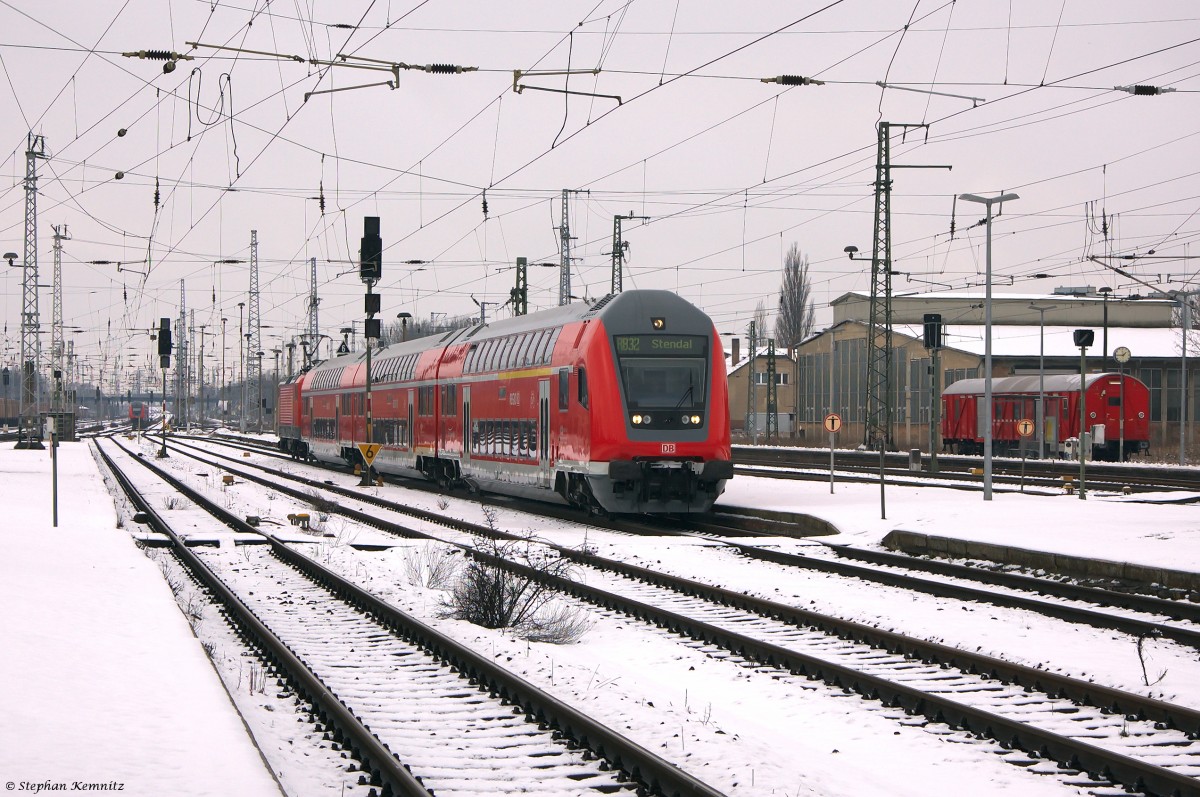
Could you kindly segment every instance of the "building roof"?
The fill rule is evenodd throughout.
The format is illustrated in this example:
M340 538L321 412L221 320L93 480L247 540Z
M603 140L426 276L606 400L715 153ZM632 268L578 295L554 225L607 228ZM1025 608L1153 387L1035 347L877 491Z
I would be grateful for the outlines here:
M729 351L726 351L726 370L727 376L731 376L736 372L749 364L750 360L749 356L741 356L736 363L732 362ZM787 349L776 347L776 357L777 361L784 361L791 363L792 359L788 354ZM757 354L757 358L765 358L768 353L768 347L764 346L759 348Z
M1108 354L1122 346L1128 348L1134 358L1167 358L1180 356L1181 330L1176 328L1108 327ZM1038 325L1026 326L994 325L992 329L992 353L994 357L1020 357L1037 356L1040 348L1041 329ZM983 356L985 352L984 328L977 325L948 325L943 328L945 347ZM1045 357L1079 357L1080 349L1074 344L1073 333L1076 327L1047 326L1044 331ZM1102 328L1093 328L1095 335L1094 345L1088 351L1088 359L1101 357L1104 335ZM896 325L893 330L920 340L924 331L919 325Z

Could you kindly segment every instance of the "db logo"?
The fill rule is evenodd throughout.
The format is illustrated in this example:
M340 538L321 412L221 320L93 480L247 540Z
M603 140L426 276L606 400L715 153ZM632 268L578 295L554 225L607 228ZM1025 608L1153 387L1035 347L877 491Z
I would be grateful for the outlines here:
M662 443L661 448L661 454L674 454L676 451L676 445L673 443Z

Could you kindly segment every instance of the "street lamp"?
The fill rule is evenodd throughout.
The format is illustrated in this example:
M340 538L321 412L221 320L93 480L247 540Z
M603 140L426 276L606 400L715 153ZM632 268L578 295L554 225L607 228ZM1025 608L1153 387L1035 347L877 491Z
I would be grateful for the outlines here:
M991 283L992 269L992 205L1020 198L1014 193L1007 193L992 197L984 197L970 193L958 196L961 200L982 204L986 206L986 259L985 282L985 360L984 369L985 391L983 416L986 420L984 432L984 501L992 501L992 446L994 418L992 395L992 287Z
M1109 296L1113 289L1108 286L1098 288L1098 292L1102 294L1103 300L1103 330L1102 347L1103 345L1102 365L1101 372L1107 372L1108 346L1108 309L1107 307Z
M262 396L262 363L265 351L257 351L256 355L258 359L258 370L257 386L258 402L259 406L256 409L256 430L258 434L262 434L263 428L263 410L264 400Z
M1089 418L1086 403L1086 350L1094 343L1094 331L1087 329L1078 329L1073 331L1073 339L1075 344L1080 350L1079 424L1079 457L1080 471L1079 496L1080 500L1086 500L1086 459L1092 444L1091 435L1087 428Z
M1043 305L1032 303L1028 306L1039 313L1039 396L1036 411L1036 419L1038 434L1039 459L1046 457L1045 444L1045 414L1044 373L1044 315L1046 311L1057 308L1055 304Z
M245 302L239 302L239 338L240 390L239 413L240 417L239 428L240 433L245 434L245 352L248 345L248 336L244 331L244 314Z
M407 341L407 328L409 321L412 317L412 314L408 312L401 312L397 314L397 318L401 321L402 331L402 342Z

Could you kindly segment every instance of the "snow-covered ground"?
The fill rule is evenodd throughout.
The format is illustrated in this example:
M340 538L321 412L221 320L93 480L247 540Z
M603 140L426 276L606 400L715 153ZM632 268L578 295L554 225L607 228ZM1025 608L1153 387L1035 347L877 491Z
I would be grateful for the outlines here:
M86 443L62 444L58 454L58 526L53 528L50 451L17 451L7 442L0 447L0 506L4 507L4 553L0 560L0 683L4 696L4 716L0 728L0 779L12 794L78 790L92 784L134 795L279 795L281 790L260 757L230 699L176 602L158 566L138 549L127 531L116 527L117 515Z
M16 709L0 733L0 778L13 784L126 778L126 791L137 794L260 793L275 789L156 566L135 548L117 521L85 443L60 447L60 528L50 529L49 454L0 448L0 469L14 554L0 558L0 595L7 610L0 621L0 674ZM438 617L439 595L406 582L403 561L425 545L408 543L382 554L366 555L334 542L318 553L412 612L484 650L530 679L588 706L596 715L736 797L777 795L1075 793L1055 779L1035 777L965 742L963 735L905 728L893 712L797 679L775 678L624 618L593 612L593 628L578 644L559 646L530 643ZM1120 498L998 494L988 503L976 492L887 487L887 520L880 518L879 486L809 483L737 478L721 503L808 512L830 520L843 532L829 541L873 545L894 528L1200 571L1200 507L1136 503ZM1064 624L1009 610L944 611L945 603L817 574L789 575L775 566L751 565L704 543L592 533L587 541L609 555L622 548L630 559L782 600L976 647L1029 663L1055 662L1055 668L1136 690L1142 672L1130 638L1107 631L1064 631ZM1154 693L1200 706L1195 652L1158 642L1148 651L1152 677L1167 671ZM565 545L580 533L568 524L546 520L530 530ZM274 516L296 511L278 500L258 511ZM254 488L244 486L226 500L252 502ZM439 499L385 486L432 507ZM480 509L463 501L461 515L477 521ZM168 754L180 748L192 754L178 761Z

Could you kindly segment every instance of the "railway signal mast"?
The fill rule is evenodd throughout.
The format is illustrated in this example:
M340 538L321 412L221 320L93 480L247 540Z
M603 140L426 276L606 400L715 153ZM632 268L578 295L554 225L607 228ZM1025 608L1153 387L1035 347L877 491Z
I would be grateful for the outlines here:
M366 284L364 336L366 340L364 403L365 423L365 441L369 449L373 442L372 427L371 380L372 344L380 338L381 320L375 317L381 310L381 295L373 293L373 287L381 278L382 256L382 240L380 234L380 218L364 216L364 232L360 245L360 278ZM373 483L371 462L364 461L360 486L368 486Z

